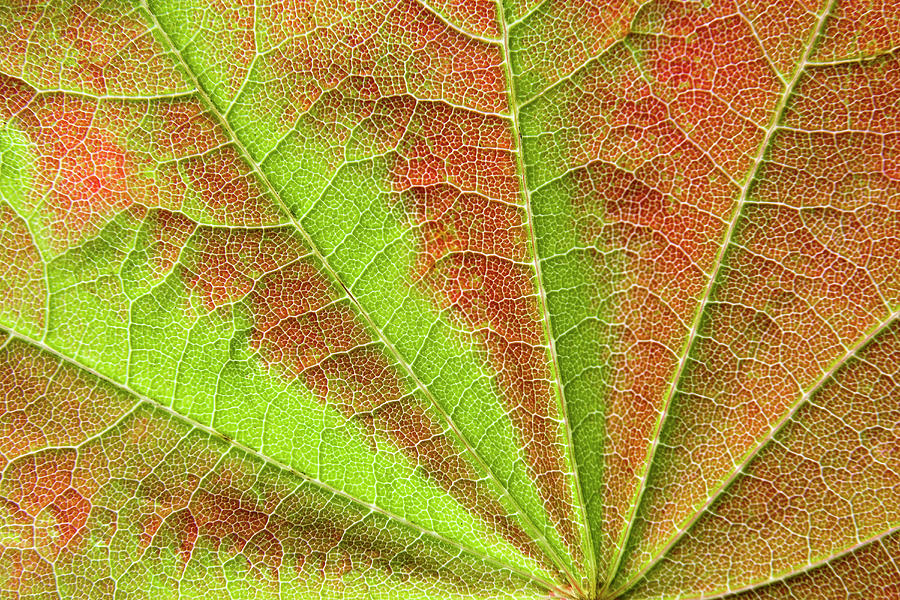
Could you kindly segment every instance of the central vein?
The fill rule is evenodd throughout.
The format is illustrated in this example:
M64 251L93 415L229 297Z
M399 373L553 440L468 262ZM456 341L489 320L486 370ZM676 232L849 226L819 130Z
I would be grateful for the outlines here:
M582 531L582 547L585 559L586 572L582 581L577 581L572 574L566 573L575 588L587 593L588 597L593 597L598 587L592 538L575 457L573 438L567 413L564 391L548 305L546 291L544 287L529 189L527 179L524 151L524 143L520 121L520 107L517 99L510 47L510 27L507 22L502 0L498 0L496 7L502 35L502 59L507 87L508 110L511 117L511 125L513 130L514 150L517 176L527 219L527 228L533 260L537 296L551 361L552 374L559 413L562 417L565 428L565 438L568 451L569 469L573 475L575 499L581 513Z

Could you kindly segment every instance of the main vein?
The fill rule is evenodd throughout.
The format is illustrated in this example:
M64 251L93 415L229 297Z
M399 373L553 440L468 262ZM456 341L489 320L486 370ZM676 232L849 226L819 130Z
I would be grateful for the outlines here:
M698 338L699 330L708 305L711 300L726 253L730 245L751 189L760 171L772 139L777 132L787 106L793 92L806 70L811 55L837 0L830 0L828 5L819 16L791 79L787 82L755 156L753 164L740 191L733 213L700 303L695 313L692 325L676 370L652 435L653 440L640 476L641 482L633 501L627 519L628 523L618 546L607 577L607 582L611 583L617 574L631 539L637 517L646 489L663 428L672 400L677 393L688 362ZM641 575L662 558L662 552L640 570ZM639 575L632 579L620 591L628 588ZM711 495L716 496L723 490L719 489Z
M510 27L507 23L502 0L498 0L496 7L502 32L502 56L508 92L508 108L512 118L513 137L515 145L516 168L527 217L527 225L533 259L539 303L545 334L547 338L553 376L560 413L564 423L568 457L574 477L574 489L583 524L584 538L582 545L585 561L588 593L592 598L597 588L596 568L591 532L579 476L578 465L575 457L573 437L568 416L557 351L555 344L546 292L544 287L530 195L525 168L524 145L520 123L520 110L517 98L511 58L509 38Z
M116 420L118 424L134 413L140 404L149 404L156 410L163 412L217 439L222 439L232 446L282 471L286 472L327 492L343 498L365 509L379 514L419 533L426 535L486 562L531 580L549 590L556 589L554 584L534 574L503 562L492 556L456 541L391 512L373 503L368 503L305 473L299 471L287 464L274 459L191 418L170 408L165 404L138 392L125 384L121 383L35 339L4 326L0 330L9 333L9 339L17 339L53 356L62 361L117 389L135 399L137 403ZM115 426L110 426L92 437L99 438Z
M798 570L788 572L773 576L768 579L737 588L709 595L696 596L692 598L685 598L684 600L723 600L727 598L733 598L738 594L786 581L794 577L809 573L853 553L879 543L888 555L883 541L900 532L900 526L894 526L886 531L847 548L842 549L813 562Z
M526 530L555 566L563 573L568 573L565 562L553 548L543 531L539 528L486 462L476 451L474 447L418 376L362 305L319 249L312 238L299 222L259 164L253 158L226 118L221 113L176 45L149 6L149 0L140 0L161 41L169 50L193 85L200 100L231 139L240 155L288 218L328 275L341 289L367 324L376 334L390 354L431 405L466 450L517 514Z
M632 587L678 542L715 502L745 471L750 464L787 425L793 421L793 417L846 365L862 350L881 333L889 328L900 316L900 309L892 313L868 334L859 340L831 365L799 398L771 428L767 434L758 441L757 445L740 459L728 477L720 483L716 490L712 492L701 506L697 506L688 520L680 524L678 534L671 538L663 548L659 550L657 558L643 566L636 574L616 590L616 594L620 594Z

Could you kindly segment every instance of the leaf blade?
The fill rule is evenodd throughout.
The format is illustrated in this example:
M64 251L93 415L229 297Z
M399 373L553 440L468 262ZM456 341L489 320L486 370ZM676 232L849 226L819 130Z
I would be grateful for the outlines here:
M162 593L293 594L372 594L415 578L412 595L684 596L783 593L837 585L824 571L888 549L892 531L863 497L883 494L872 467L828 477L839 505L783 470L795 457L783 450L829 419L810 416L842 404L833 393L896 318L897 81L893 5L841 0L826 21L819 8L790 0L760 7L742 1L611 3L378 0L247 0L220 6L204 0L115 0L49 3L16 0L0 10L0 74L0 324L83 366L72 382L106 378L153 400L105 413L92 387L80 404L54 388L58 372L7 396L0 422L9 447L86 434L84 443L14 457L4 483L3 566L16 593L115 591L84 564L109 565L128 597L148 586ZM78 477L106 481L96 451L154 421L166 449L145 478L126 476L99 496ZM826 527L836 510L844 520L839 537L796 533L797 512L757 514L766 471L772 487L808 502L808 528ZM324 526L309 511L336 522L354 513L308 588L293 587L289 545L319 560ZM740 532L748 528L780 542L768 560ZM864 427L842 452L870 453L876 429ZM110 452L113 471L137 464L123 447ZM59 430L75 414L83 415L92 430ZM829 458L805 447L807 463L831 470ZM848 595L873 585L842 572ZM387 537L355 537L366 518ZM334 489L307 502L314 481ZM170 506L170 496L190 489L193 500ZM459 565L448 572L413 552ZM109 494L127 499L113 512L103 507ZM23 381L8 360L0 379ZM79 544L86 533L101 535L90 551ZM103 537L119 517L125 529ZM878 396L866 387L858 406ZM891 566L874 559L879 578ZM231 516L210 509L215 497Z

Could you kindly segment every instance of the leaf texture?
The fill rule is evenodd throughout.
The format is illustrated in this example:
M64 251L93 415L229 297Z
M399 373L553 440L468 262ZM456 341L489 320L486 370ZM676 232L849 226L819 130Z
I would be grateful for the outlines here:
M896 3L849 0L710 1L264 0L6 0L0 11L0 282L0 594L8 598L227 597L687 599L698 598L896 598L900 571L900 10Z

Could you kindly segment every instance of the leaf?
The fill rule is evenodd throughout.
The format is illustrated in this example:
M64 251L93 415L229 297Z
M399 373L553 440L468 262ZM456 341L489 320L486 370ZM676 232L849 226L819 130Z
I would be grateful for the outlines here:
M772 2L508 2L430 0L74 1L7 0L0 11L0 312L0 589L6 598L109 597L672 598L894 598L900 595L900 58L900 5L886 1Z

